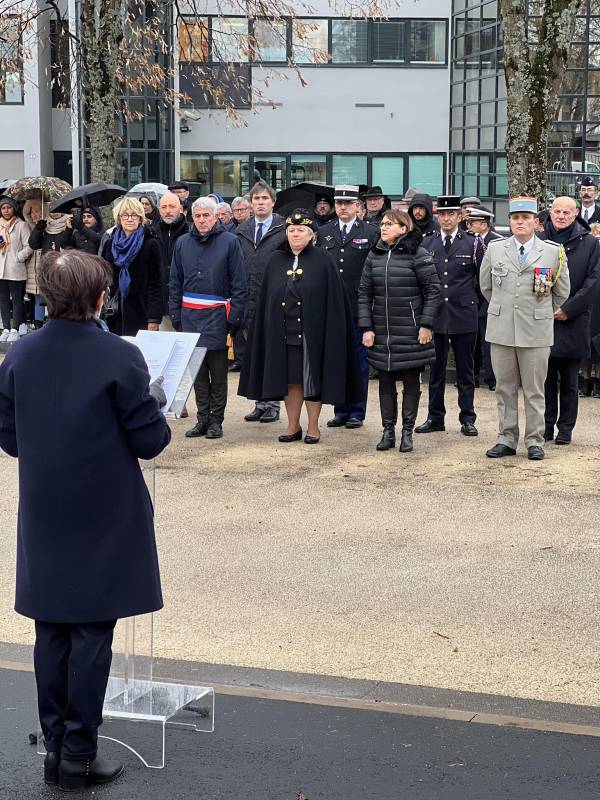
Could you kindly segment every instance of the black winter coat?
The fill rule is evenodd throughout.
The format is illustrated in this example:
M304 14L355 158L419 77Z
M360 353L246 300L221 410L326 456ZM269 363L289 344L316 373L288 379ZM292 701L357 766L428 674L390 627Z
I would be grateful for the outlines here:
M439 230L439 224L433 214L433 201L430 195L425 193L416 193L412 198L407 210L408 213L416 227L421 233L423 237L427 236ZM413 210L415 206L422 206L428 211L427 216L422 220L415 219Z
M29 246L32 250L41 250L43 255L52 250L60 250L61 248L65 231L53 234L48 233L45 228L41 228L36 224L30 234L28 242Z
M129 268L131 283L124 303L119 293L119 312L106 320L110 330L119 335L135 336L139 330L146 329L149 322L161 323L163 314L163 288L161 272L161 254L158 242L148 226L144 226L144 243ZM110 235L105 241L100 255L109 262L113 270L113 284L111 288L111 296L115 297L119 289L119 268L115 266L112 251L112 239Z
M238 239L235 235L226 231L218 220L207 236L202 236L194 226L190 233L180 237L175 245L170 275L169 307L173 324L176 329L200 334L198 345L211 350L225 350L229 326L239 327L243 319L246 296L246 280L242 255Z
M414 229L400 239L391 249L381 239L367 257L359 287L359 327L375 332L375 343L368 351L368 359L371 366L380 371L392 372L423 368L435 359L435 344L420 345L417 338L420 327L432 329L441 294L438 276L431 255L420 246L421 234Z
M156 611L163 606L154 531L152 506L138 460L155 458L170 442L170 431L155 399L148 393L149 373L138 348L101 329L94 320L79 322L53 318L40 330L27 336L9 351L0 367L0 447L19 460L19 504L17 549L16 612L37 620L58 623L82 623L115 619Z
M591 355L591 320L592 308L598 291L600 278L600 242L590 234L584 225L575 220L569 239L563 244L567 258L571 286L569 298L561 305L568 319L564 321L554 320L554 343L550 352L551 357L579 359L589 359ZM546 220L544 238L552 240L552 231L550 220Z
M239 239L242 250L247 278L248 292L245 314L245 324L247 328L252 324L266 266L271 254L286 242L284 218L275 212L269 230L263 235L257 247L255 244L255 221L253 217L237 226L235 233Z
M357 403L363 400L364 386L358 356L353 320L347 297L331 256L320 248L309 245L298 256L298 267L303 273L297 277L296 290L300 297L304 358L304 395L307 400L318 400L327 404ZM254 400L281 400L287 393L287 355L284 299L294 256L286 243L272 254L267 265L242 367L238 394Z
M184 215L180 214L172 224L167 224L159 217L158 221L152 226L152 230L158 241L161 247L162 269L162 278L164 290L164 304L165 314L169 314L169 292L170 270L175 243L180 237L190 232L190 227Z
M70 248L97 255L102 238L102 230L97 231L90 227L83 226L80 228L66 228L61 237L61 247L66 249Z

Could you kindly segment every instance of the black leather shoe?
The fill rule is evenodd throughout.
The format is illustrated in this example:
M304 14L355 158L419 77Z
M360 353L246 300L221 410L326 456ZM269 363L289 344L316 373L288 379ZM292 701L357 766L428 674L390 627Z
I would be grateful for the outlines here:
M355 417L350 417L346 423L345 422L345 427L349 429L357 429L363 426L363 421Z
M554 429L552 428L546 428L543 435L544 441L548 442L549 441L553 441L554 439Z
M465 436L478 436L478 431L475 425L471 422L466 422L461 425L461 433Z
M274 422L279 420L280 416L279 412L272 408L267 408L262 414L259 421L262 423L267 423Z
M299 428L295 433L291 434L283 434L278 437L278 441L282 443L287 443L295 441L300 441L302 438L302 428Z
M49 785L54 785L58 784L59 778L59 774L60 754L57 752L47 752L44 761L44 782Z
M496 383L494 382L488 382L487 384L489 392L490 391L495 391L496 389Z
M384 425L381 441L376 445L376 451L386 451L395 447L396 441L395 433L395 429L394 425Z
M320 436L315 437L307 434L304 438L304 443L307 444L316 444L320 442Z
M431 419L427 419L424 423L414 429L416 433L423 433L438 432L445 431L445 425L442 423L434 423Z
M186 438L194 438L206 436L208 427L208 423L204 422L197 422L195 426L184 433Z
M555 442L556 445L569 445L572 439L571 434L566 432L561 432L559 431L556 437Z
M118 778L124 771L124 765L119 762L96 757L93 761L71 761L64 758L60 760L58 785L62 791L69 792L78 791L92 785L99 784L107 784Z
M516 450L498 442L494 447L486 451L486 456L490 458L501 458L507 456L512 456L516 455Z
M527 448L527 455L529 460L543 460L545 455L542 446L531 446Z
M346 424L346 420L340 417L336 416L331 419L326 423L327 427L331 428L344 427Z
M263 415L263 411L256 406L253 411L248 414L244 416L244 420L250 422L259 421Z
M221 424L213 420L209 422L208 427L206 434L206 439L218 439L223 437L223 432Z

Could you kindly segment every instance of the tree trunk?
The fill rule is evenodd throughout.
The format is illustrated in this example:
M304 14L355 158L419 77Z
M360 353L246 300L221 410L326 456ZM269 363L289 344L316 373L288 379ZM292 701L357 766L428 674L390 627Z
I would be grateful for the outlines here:
M506 142L509 195L530 195L545 203L547 197L547 149L551 125L555 119L558 106L558 94L566 69L568 53L574 32L576 16L581 0L543 0L538 43L530 41L524 0L500 0L500 12L504 44L504 68L507 92L507 133Z
M84 127L90 139L91 182L115 182L116 151L120 141L116 129L116 118L120 92L118 76L119 52L123 42L126 13L125 0L81 0L81 48L80 52L82 100Z

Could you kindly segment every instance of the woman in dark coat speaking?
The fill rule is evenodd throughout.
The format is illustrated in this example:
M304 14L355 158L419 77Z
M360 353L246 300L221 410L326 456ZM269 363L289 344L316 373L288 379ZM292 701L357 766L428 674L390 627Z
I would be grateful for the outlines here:
M363 343L369 350L368 357L370 365L378 371L380 404L383 428L383 436L376 449L387 450L395 447L395 428L398 413L396 383L399 379L403 381L401 453L413 450L412 434L418 410L420 394L420 371L435 358L432 330L433 322L441 296L438 276L431 256L421 245L421 233L414 228L412 220L407 213L393 209L385 211L381 224L381 238L366 258L359 288L359 325L363 330Z
M0 448L19 459L19 501L15 611L35 621L36 639L34 657L40 721L46 747L45 780L69 791L112 780L124 770L121 764L97 758L97 734L110 667L113 630L117 619L155 611L163 606L154 530L152 505L137 459L154 459L170 442L170 431L156 401L165 402L161 387L150 386L147 366L138 348L105 331L98 318L112 274L109 265L100 257L73 250L49 253L42 258L37 279L50 316L46 325L9 350L0 368Z
M239 394L254 400L269 400L284 399L288 418L288 430L278 438L281 443L301 440L300 413L305 401L309 426L303 442L314 445L320 441L319 420L322 403L335 404L358 402L364 392L357 352L351 311L333 259L325 250L313 247L318 227L313 215L303 208L293 212L286 220L286 241L268 260L240 379Z

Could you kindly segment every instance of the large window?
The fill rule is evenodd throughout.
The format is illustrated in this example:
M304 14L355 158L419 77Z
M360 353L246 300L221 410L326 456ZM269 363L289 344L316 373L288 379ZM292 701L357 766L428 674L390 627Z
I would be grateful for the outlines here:
M254 22L253 33L255 44L254 60L262 62L271 63L276 62L285 63L287 59L287 22L283 20L273 20L269 21L259 19Z
M326 184L327 180L327 158L323 155L291 155L291 166L290 185L306 182L321 184Z
M321 63L323 53L328 53L328 19L303 19L294 21L292 36L292 55L295 62L299 64L312 63Z
M332 184L368 184L367 160L367 156L359 155L334 155L332 158Z
M254 176L258 181L259 177L277 191L284 189L287 184L287 175L286 158L283 156L255 156L254 161Z
M406 60L405 38L407 22L402 21L373 22L373 60L376 64L378 62L393 63L404 63Z
M434 196L442 195L444 188L444 158L440 155L411 155L409 158L409 185Z
M212 61L229 62L248 62L249 56L248 22L246 17L212 17Z
M201 196L210 193L210 156L199 154L181 154L180 169L181 178L190 184L190 189L192 196Z
M331 54L333 63L366 63L368 59L368 22L363 20L345 20L340 19L331 21Z
M444 64L446 59L446 50L447 28L445 21L413 20L411 25L410 50L410 61L414 64Z
M404 157L385 157L373 157L371 165L372 176L371 177L371 185L376 186L380 186L385 194L398 196L403 194L404 190Z
M7 104L21 104L23 100L23 79L22 46L20 32L20 17L7 15L2 21L0 41L0 103Z
M248 156L213 156L213 167L212 190L213 191L225 197L233 197L241 194L247 192L250 187L248 168ZM252 184L256 181L252 180Z

